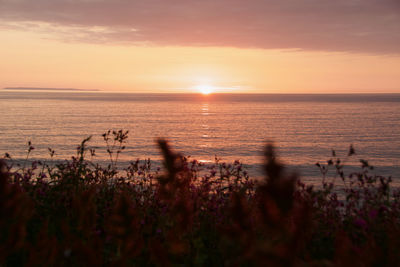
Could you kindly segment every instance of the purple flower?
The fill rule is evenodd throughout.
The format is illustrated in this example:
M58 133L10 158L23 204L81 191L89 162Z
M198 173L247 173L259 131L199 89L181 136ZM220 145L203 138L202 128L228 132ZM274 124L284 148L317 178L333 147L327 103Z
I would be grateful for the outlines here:
M373 219L375 219L377 217L378 213L378 211L374 209L369 212L369 217Z
M360 218L356 218L358 219L354 220L354 224L357 226L364 228L368 227L367 226L367 223L364 219Z

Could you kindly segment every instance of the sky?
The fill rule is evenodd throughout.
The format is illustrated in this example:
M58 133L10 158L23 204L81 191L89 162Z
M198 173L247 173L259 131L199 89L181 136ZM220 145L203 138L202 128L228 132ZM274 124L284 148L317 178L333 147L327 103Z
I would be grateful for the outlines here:
M200 90L235 93L400 93L400 0L246 0L145 0L0 0L0 87L41 87L95 89L112 91L153 92L196 92Z

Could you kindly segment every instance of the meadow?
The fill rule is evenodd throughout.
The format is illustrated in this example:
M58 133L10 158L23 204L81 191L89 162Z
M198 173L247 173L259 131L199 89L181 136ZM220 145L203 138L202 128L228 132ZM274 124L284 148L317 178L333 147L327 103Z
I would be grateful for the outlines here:
M51 163L55 152L49 148L49 162L29 161L30 154L34 152L34 146L29 141L25 163L16 163L8 153L0 163L0 266L87 266L92 265L141 266L299 266L394 266L400 264L400 191L392 186L392 178L371 174L372 165L361 159L359 171L344 173L345 158L355 156L355 150L351 145L343 160L332 150L332 157L325 162L315 164L321 173L321 185L317 187L303 183L301 177L288 171L276 156L273 145L269 144L265 147L265 177L261 180L251 179L240 161L225 163L216 158L213 164L207 165L173 151L166 140L157 140L163 159L163 168L154 168L149 160L133 160L127 168L118 168L118 158L125 148L128 132L120 130L103 133L110 161L106 167L95 163L96 151L90 147L90 136L76 148L76 155L61 162ZM334 176L328 175L328 170L334 170Z

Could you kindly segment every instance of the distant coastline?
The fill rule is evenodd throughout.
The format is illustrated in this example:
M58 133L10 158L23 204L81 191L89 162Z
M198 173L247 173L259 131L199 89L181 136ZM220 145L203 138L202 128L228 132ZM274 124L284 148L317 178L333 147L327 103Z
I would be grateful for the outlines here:
M98 89L87 89L69 88L51 88L33 87L5 87L2 89L7 90L28 90L37 91L41 90L54 91L101 91Z

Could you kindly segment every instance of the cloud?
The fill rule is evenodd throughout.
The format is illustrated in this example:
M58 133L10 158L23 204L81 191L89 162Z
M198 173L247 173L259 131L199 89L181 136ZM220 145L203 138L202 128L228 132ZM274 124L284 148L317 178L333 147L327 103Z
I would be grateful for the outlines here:
M293 49L354 52L386 54L400 54L400 0L247 0L148 0L144 1L120 0L0 0L0 15L3 27L18 27L34 31L39 30L59 36L66 40L107 43L112 43L199 46L225 46L245 48L280 49Z

